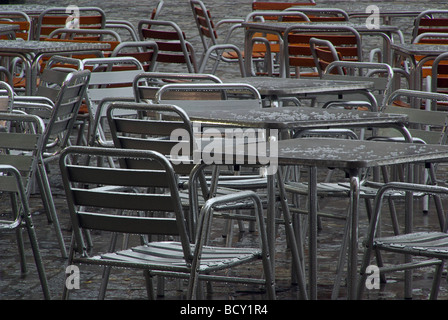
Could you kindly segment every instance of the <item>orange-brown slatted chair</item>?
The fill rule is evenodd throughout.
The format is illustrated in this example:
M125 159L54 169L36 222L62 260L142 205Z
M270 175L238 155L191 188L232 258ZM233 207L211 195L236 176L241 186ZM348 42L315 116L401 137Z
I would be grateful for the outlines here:
M281 38L278 34L270 33L255 33L252 38L252 55L256 57L254 61L257 67L256 68L253 75L264 75L273 76L275 65L278 64L281 42ZM298 11L294 12L286 12L280 11L276 12L268 11L254 11L246 15L245 22L257 21L264 22L276 22L289 21L293 20L299 22L310 22L309 18L303 13ZM264 55L264 60L259 59L260 55Z
M104 29L106 21L106 16L104 11L97 7L53 7L43 11L37 18L36 30L34 38L36 40L42 40L48 37L54 30L62 28L85 29Z
M219 62L234 63L241 63L241 61L244 57L244 52L239 48L240 46L232 42L234 34L233 32L241 27L241 24L245 19L235 18L224 19L215 23L210 12L202 1L198 0L190 0L192 11L203 47L203 54L201 59L201 65L204 65L210 59L215 61L213 65L211 73L213 74L216 72ZM264 59L264 53L255 53L252 57L252 59ZM229 26L225 31L223 26Z
M157 44L158 52L156 62L157 62L155 70L160 71L161 65L168 66L173 63L177 66L184 65L186 70L190 73L195 73L198 71L198 67L194 49L185 34L175 22L158 20L143 19L138 22L138 32L141 40L148 40L153 41Z
M312 26L303 23L303 26L299 25L292 26L286 30L283 38L283 42L285 47L284 54L286 77L299 77L303 76L312 77L316 77L320 74L315 70L315 64L310 47L310 38L317 38L330 41L334 46L341 56L340 60L345 61L363 61L362 56L362 48L361 37L357 31L353 28L348 26L337 26L333 25L329 26L318 25Z
M127 41L119 44L111 53L110 57L133 57L137 59L141 63L143 67L145 72L153 71L156 65L157 58L158 54L158 47L156 41Z
M280 2L262 1L258 1L254 0L253 2L252 0L252 10L255 11L259 10L262 11L282 11L292 7L298 7L307 6L305 7L311 6L315 6L316 4L314 0L307 1L301 2Z
M30 40L31 24L31 20L29 16L25 12L17 11L2 11L0 6L0 25L18 25L19 29L15 31L15 35L16 39ZM7 39L7 36L1 36L0 39Z

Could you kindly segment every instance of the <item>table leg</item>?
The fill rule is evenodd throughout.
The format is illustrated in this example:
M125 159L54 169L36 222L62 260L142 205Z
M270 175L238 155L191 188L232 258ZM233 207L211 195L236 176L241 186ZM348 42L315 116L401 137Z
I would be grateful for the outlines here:
M317 190L317 168L313 166L309 167L308 196L309 194L309 277L310 299L315 301L317 298L317 228L317 209L318 205Z
M359 200L360 182L358 173L359 173L357 169L353 169L349 171L350 179L350 209L349 220L350 226L349 230L350 234L349 250L349 254L347 276L348 286L347 284L348 296L347 294L348 299L352 300L356 298L357 275L358 267L357 259L358 251L358 231L359 209Z

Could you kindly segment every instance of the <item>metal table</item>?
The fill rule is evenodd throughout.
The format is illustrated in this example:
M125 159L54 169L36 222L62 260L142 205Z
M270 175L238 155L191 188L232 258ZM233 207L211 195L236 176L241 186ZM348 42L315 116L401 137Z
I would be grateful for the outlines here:
M42 55L55 55L57 54L64 55L76 52L87 52L105 50L110 48L110 44L102 43L89 43L75 42L53 41L34 41L12 40L0 40L0 56L17 57L21 58L25 66L25 70L27 85L27 95L33 95L36 84L36 79L38 63L39 60Z
M281 130L290 129L301 130L321 128L362 127L393 127L400 131L407 140L411 142L411 137L405 126L407 120L407 116L353 110L325 109L306 107L300 107L266 108L253 110L243 109L230 109L226 110L215 108L212 104L203 110L186 111L192 121L221 126L226 125L247 128L260 128L269 130L268 135L273 134L272 130ZM309 243L310 271L309 277L310 287L310 295L313 300L317 297L316 287L317 279L317 240L316 236L317 228L317 209L316 180L310 180L310 239ZM275 213L275 177L272 173L268 178L268 183L267 187L269 199L268 214L268 224L267 228L271 253L271 257L274 257L275 239L275 225L274 221ZM279 144L279 150L278 165L309 165L309 162L298 163L287 157L289 149L282 149L284 144L290 147L286 141L291 140L281 140ZM314 177L316 173L316 166L310 166L310 176ZM283 201L283 211L290 213L287 204ZM293 259L297 261L298 253L292 248ZM353 181L359 172L352 169ZM296 271L298 275L303 274L299 264ZM314 157L324 156L318 152L314 151ZM282 181L281 175L277 172L277 180ZM313 145L314 150L320 150L317 145ZM352 154L349 160L352 164L354 159ZM306 292L302 292L302 297L306 297ZM299 160L302 155L293 155L297 156ZM285 155L281 159L280 154ZM286 195L282 199L286 200ZM301 141L295 139L293 141Z
M309 168L309 251L310 256L309 275L310 299L317 299L317 188L317 167L331 167L345 170L350 176L350 199L349 234L348 297L350 299L355 299L357 287L358 225L359 203L359 170L399 164L408 164L408 168L412 163L423 162L438 162L448 160L448 146L430 145L418 145L405 143L319 138L302 138L278 141L276 155L276 162L279 166L305 166ZM242 148L237 150L233 149L219 153L223 158L228 159L233 156L235 163L244 165L248 160L247 149ZM268 212L268 228L272 228L273 223L272 214ZM278 172L276 173L280 191L284 188ZM412 171L409 167L408 171L410 178ZM240 158L240 162L235 161Z
M269 100L271 105L278 106L279 97L293 97L305 99L313 98L318 95L331 94L338 95L342 100L344 95L359 93L364 94L374 108L377 107L377 101L373 94L368 90L374 89L374 83L367 81L358 81L326 80L315 78L286 78L264 77L246 77L244 78L233 78L229 80L224 80L225 82L240 83L248 84L254 86L260 93L263 97Z

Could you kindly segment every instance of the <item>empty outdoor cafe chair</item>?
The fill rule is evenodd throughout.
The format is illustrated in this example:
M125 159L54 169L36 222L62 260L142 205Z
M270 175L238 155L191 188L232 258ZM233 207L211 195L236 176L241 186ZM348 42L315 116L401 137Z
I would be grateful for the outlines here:
M39 248L35 227L33 223L28 202L32 187L33 179L38 177L37 170L42 155L44 124L40 118L34 115L18 114L2 111L0 115L0 192L4 200L10 199L11 206L3 212L0 222L0 232L16 231L22 274L25 274L28 270L26 261L25 246L21 229L26 229L28 235L45 299L50 299L50 293L41 254ZM54 225L58 238L62 240L61 230L56 219ZM48 184L48 179L46 175L37 180L40 185ZM51 194L49 199L42 198L43 202L53 204Z
M179 196L175 173L171 164L164 156L157 152L144 150L128 150L108 148L68 147L59 161L73 227L73 241L68 264L80 264L135 269L144 271L149 297L154 298L152 280L154 276L181 278L188 280L187 299L201 298L201 281L242 282L249 284L265 286L268 299L276 299L270 262L267 254L266 235L260 201L255 193L248 191L211 199L200 212L196 237L191 238L187 230L187 223ZM244 198L252 200L257 208L256 216L260 233L260 248L222 248L206 245L209 230L211 214L215 206ZM120 234L165 235L176 239L155 240L146 242L121 250L113 249L106 253L91 253L87 251L83 234L83 230L98 230ZM89 166L71 164L68 159L74 155L93 157L110 157L127 162L128 167L107 168L95 165L96 161L91 161ZM256 260L263 260L262 276L257 275L241 277L237 274L220 272ZM64 285L63 298L68 298L68 291ZM151 215L152 211L166 214ZM116 186L120 191L113 191Z

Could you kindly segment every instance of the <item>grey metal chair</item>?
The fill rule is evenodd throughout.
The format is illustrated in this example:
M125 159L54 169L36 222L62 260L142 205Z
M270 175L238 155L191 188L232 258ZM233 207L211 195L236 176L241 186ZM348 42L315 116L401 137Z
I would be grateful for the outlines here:
M144 150L130 150L73 146L66 149L60 159L60 166L73 227L73 240L68 264L84 264L112 267L121 267L142 270L147 281L148 296L153 298L152 276L159 276L189 279L187 299L200 298L198 281L216 281L239 282L265 286L268 299L275 299L272 273L269 258L264 224L260 201L256 194L249 191L214 199L206 204L200 214L200 225L197 238L190 238L178 191L175 173L171 164L164 156L157 152ZM260 230L260 249L244 248L227 248L211 247L205 245L209 230L211 213L214 206L230 201L238 200L244 198L251 199L257 208L257 219ZM90 254L86 248L83 231L88 229L121 233L176 236L178 240L168 241L150 241L125 250L116 250L106 253ZM93 160L89 166L73 165L68 160L75 154L92 157L112 157L128 163L127 167L106 168L93 165ZM258 276L250 277L233 276L219 271L261 259L263 263L263 279ZM151 212L164 212L170 215L150 215ZM68 298L68 291L64 285L63 297ZM119 192L114 191L116 187L121 188ZM133 190L126 193L123 188ZM126 216L120 213L126 210ZM88 208L80 211L79 207Z
M109 147L113 144L110 140L106 138L106 128L104 128L105 110L105 106L112 101L123 100L134 101L134 97L133 84L134 78L144 71L143 65L134 57L110 57L108 58L90 58L82 60L83 66L91 71L89 82L86 92L86 97L85 101L87 106L89 118L89 127L87 137L87 144L92 146L97 145Z
M134 83L133 83L135 102L142 102L144 101L149 102L154 101L157 91L163 86L167 84L186 83L186 84L201 83L222 83L221 79L214 75L209 74L189 73L178 73L156 72L146 72L140 74L134 78Z
M9 195L11 202L10 212L2 212L2 217L0 221L0 232L15 231L17 238L22 273L27 273L27 267L22 230L26 229L28 234L37 270L45 298L50 299L50 293L44 267L28 202L31 190L33 179L37 173L37 167L41 157L41 152L43 145L43 139L44 125L42 121L39 117L31 115L0 112L0 119L1 126L0 135L0 192L4 195ZM62 240L59 225L55 222L56 233ZM38 179L41 185L49 180L42 179ZM43 199L45 203L53 200L51 199Z
M38 103L33 100L34 96L27 101L27 97L20 101L16 101L14 105L14 110L20 110L30 114L35 114L42 118L45 124L45 130L43 133L43 145L42 152L38 166L38 180L42 180L47 179L47 172L45 166L50 162L56 160L59 156L61 150L67 146L72 144L72 136L80 107L84 97L89 80L90 74L89 70L74 71L67 73L65 69L62 73L65 77L60 87L57 86L45 88L46 91L56 91L57 93L54 103L49 99L45 97L36 97L50 102L46 103ZM58 225L56 211L52 201L44 201L44 203L49 221ZM45 183L39 186L44 199L51 199L51 190L48 184ZM61 236L60 243L62 254L64 257L68 256Z
M399 234L393 233L389 237L383 224L381 228L381 235L379 231L382 203L387 193L391 190L398 190L402 192L422 192L428 194L440 196L446 195L448 191L446 187L430 185L424 185L404 183L389 183L379 189L375 201L375 211L371 218L364 247L364 254L360 271L357 298L361 298L366 284L366 280L369 275L366 268L371 264L371 259L372 253L375 253L377 258L377 267L379 267L379 275L400 270L405 270L409 273L405 275L405 289L404 298L412 298L412 286L409 281L412 275L408 272L413 269L435 266L435 270L430 299L436 299L438 294L442 274L446 259L448 258L448 239L446 217L439 221L439 225L437 229L432 229L428 226L424 227L420 226L419 230L413 230L412 224L408 223L413 219L406 219L403 233ZM389 252L393 254L394 260L386 263L386 259L381 253ZM402 263L398 262L397 257L402 257ZM411 258L419 257L424 259L415 260ZM403 213L408 216L411 213Z

